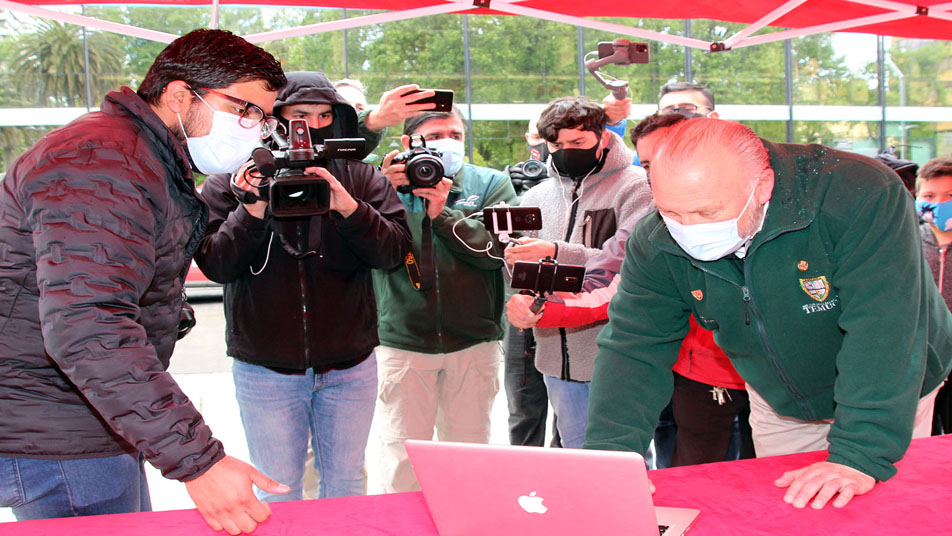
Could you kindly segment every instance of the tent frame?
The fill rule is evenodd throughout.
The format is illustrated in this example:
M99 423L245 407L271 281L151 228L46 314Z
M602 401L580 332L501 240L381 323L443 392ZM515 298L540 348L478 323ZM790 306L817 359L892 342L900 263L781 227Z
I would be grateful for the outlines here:
M611 32L636 38L658 41L713 52L718 52L825 32L842 31L916 17L931 17L952 22L952 2L926 7L885 0L843 0L850 3L887 10L886 13L758 35L754 34L804 4L809 0L788 0L721 42L712 42L646 30L533 8L523 5L525 0L443 0L443 4L411 9L393 11L244 36L249 42L258 43L433 15L451 13L460 13L475 9L488 8L501 12ZM178 35L144 29L85 16L67 13L9 0L0 0L0 8L35 16L169 44ZM211 0L211 28L218 27L219 0Z

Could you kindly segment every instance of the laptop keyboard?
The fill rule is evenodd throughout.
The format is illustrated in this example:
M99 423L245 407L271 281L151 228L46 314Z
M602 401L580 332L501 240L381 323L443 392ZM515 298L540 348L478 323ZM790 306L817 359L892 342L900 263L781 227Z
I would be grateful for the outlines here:
M669 528L669 526L665 525L660 525L658 526L659 530L659 535L664 535Z

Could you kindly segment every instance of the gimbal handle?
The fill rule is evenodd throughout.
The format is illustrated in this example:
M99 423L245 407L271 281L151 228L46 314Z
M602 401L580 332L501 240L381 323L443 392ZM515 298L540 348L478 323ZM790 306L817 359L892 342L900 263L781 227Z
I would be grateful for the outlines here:
M606 79L598 70L607 65L611 64L628 65L630 62L627 47L616 47L613 54L604 58L589 60L585 62L586 67L596 80L597 80L612 93L613 97L617 100L621 100L627 97L628 89L629 86L628 81L616 79L610 80Z

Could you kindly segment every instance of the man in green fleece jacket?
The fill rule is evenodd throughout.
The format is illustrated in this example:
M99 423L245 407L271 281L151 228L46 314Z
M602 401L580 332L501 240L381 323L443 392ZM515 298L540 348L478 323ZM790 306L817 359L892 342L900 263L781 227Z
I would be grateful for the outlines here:
M911 198L894 172L868 158L815 145L774 144L760 139L744 125L715 119L700 118L674 126L652 162L652 188L657 210L638 222L629 240L618 292L609 309L610 320L598 340L585 447L591 448L646 451L659 412L671 395L673 366L692 313L700 325L715 332L716 340L748 385L752 408L751 422L758 457L828 448L828 459L780 476L775 484L788 489L783 500L797 507L823 508L830 499L838 508L894 475L912 437L929 435L933 398L952 366L952 317L939 295L924 262Z
M482 223L482 209L503 203L516 205L516 195L508 176L498 171L463 162L466 123L458 107L449 112L424 112L406 119L401 140L405 148L411 148L411 136L422 136L427 148L439 151L445 177L430 187L410 187L413 172L407 173L407 163L394 162L395 150L383 158L382 169L404 203L413 239L412 252L396 269L374 271L374 284L379 316L378 374L379 378L377 413L380 420L381 455L380 460L383 492L418 491L419 487L403 446L406 439L432 439L435 429L440 440L488 444L490 433L490 412L498 387L498 370L501 359L502 313L504 302L502 246Z

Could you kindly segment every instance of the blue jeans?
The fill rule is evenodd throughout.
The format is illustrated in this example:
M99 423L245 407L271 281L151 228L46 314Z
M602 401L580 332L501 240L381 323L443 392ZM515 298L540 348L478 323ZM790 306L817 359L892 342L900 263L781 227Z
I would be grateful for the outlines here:
M557 426L561 439L562 446L566 448L581 448L584 442L587 423L590 382L565 381L548 375L544 375L544 380L548 393L549 399L557 416Z
M309 438L313 434L314 464L320 476L318 498L360 495L365 491L364 456L374 411L377 386L376 354L372 353L361 364L345 370L334 370L321 374L314 374L313 368L299 374L282 374L267 368L234 360L233 371L237 399L253 465L267 476L290 487L290 493L277 495L255 490L260 499L269 502L302 499L302 481Z
M11 507L18 521L50 518L151 511L151 505L148 487L141 456L124 454L111 457L61 460L0 457L0 506Z

